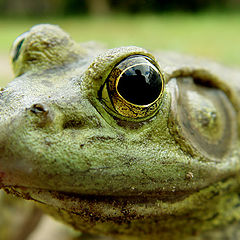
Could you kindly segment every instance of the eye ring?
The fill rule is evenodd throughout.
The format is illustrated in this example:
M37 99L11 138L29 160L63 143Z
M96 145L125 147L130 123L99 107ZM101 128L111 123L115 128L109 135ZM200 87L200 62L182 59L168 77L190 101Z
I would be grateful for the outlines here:
M135 119L142 118L150 117L158 110L161 103L163 93L164 89L164 79L162 74L157 64L154 60L149 57L142 55L133 55L124 59L117 64L115 66L110 73L103 87L102 93L102 97L103 101L107 107L124 117Z

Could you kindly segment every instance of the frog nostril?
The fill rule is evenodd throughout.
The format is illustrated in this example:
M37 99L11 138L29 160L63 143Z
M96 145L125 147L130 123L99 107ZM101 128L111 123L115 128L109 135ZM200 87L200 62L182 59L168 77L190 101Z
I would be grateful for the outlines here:
M36 123L38 127L43 127L49 124L53 121L53 115L52 111L50 112L48 107L42 104L38 103L37 104L33 104L31 107L26 109L27 110L31 113L37 117L37 118L34 117L35 121L34 119L35 125Z
M30 107L30 111L35 114L38 114L47 115L49 111L44 105L40 104L35 104Z

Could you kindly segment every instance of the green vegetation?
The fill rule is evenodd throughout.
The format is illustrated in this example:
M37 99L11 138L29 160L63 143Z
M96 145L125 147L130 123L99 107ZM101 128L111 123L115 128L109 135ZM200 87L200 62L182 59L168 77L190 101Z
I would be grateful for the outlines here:
M21 19L17 19L4 18L0 19L0 62L2 66L1 55L6 61L8 65L7 55L14 39L23 32L28 30L32 25L40 23L50 23L60 25L63 29L71 34L72 38L79 42L93 40L105 43L110 47L133 45L141 46L150 49L156 49L171 50L208 58L232 65L240 65L240 15L236 13L212 13L182 14L172 14L150 15L123 15L108 17L67 17L63 18ZM2 74L0 65L0 81L8 81L11 76L8 74Z

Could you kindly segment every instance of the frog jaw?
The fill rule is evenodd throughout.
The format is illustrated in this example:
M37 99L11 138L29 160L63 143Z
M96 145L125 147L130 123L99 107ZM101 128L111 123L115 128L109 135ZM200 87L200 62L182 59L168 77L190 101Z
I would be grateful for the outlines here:
M158 198L136 196L138 197L85 196L83 195L36 189L18 188L6 188L6 191L27 199L31 199L35 201L48 213L57 219L65 221L78 230L99 234L121 235L136 236L148 239L150 235L154 239L158 239L160 233L163 239L169 239L168 233L174 233L177 239L188 236L195 235L200 232L210 230L219 226L223 226L232 221L240 218L239 197L237 192L238 184L235 177L217 183L189 195L175 202L171 201L161 200ZM129 220L132 226L129 229Z

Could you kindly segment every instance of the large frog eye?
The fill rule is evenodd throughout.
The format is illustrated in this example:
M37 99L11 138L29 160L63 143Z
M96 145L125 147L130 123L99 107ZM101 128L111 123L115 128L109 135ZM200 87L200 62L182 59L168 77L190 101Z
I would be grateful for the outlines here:
M140 55L134 55L124 59L113 68L101 90L100 96L102 101L106 104L106 106L115 112L125 117L136 119L137 118L144 118L152 115L158 110L160 105L164 87L164 82L163 77L156 63L150 58L146 56Z
M29 32L26 32L22 34L18 37L16 39L13 43L11 51L11 56L12 62L15 62L18 58L20 54L22 46L23 43L28 33Z
M184 150L194 155L197 152L209 159L216 161L220 160L230 151L232 144L236 138L237 127L236 124L236 112L228 98L223 91L215 87L202 85L191 77L185 77L170 80L169 87L173 89L170 119L170 123L172 126L170 128L176 140Z

